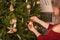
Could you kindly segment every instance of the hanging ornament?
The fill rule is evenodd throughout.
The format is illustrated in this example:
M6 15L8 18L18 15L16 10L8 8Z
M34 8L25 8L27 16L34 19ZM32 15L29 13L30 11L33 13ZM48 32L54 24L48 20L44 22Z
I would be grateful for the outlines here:
M30 13L31 9L30 11L31 5L29 3L27 6L28 11L29 15Z
M17 20L16 19L12 19L10 22L10 24L16 24Z
M30 9L31 7L31 5L29 3L27 6L27 9Z
M12 34L16 32L17 32L16 24L17 20L16 19L12 19L10 22L11 25L14 25L9 27L8 28L9 31L6 33Z
M16 32L17 32L17 28L15 28L11 26L12 27L8 27L8 30L10 30L6 33L12 34Z
M35 2L38 4L40 4L40 1Z
M13 32L17 32L16 23L14 23L13 28Z
M10 11L14 11L13 5L11 4L9 8Z
M29 24L30 25L33 23L30 21Z

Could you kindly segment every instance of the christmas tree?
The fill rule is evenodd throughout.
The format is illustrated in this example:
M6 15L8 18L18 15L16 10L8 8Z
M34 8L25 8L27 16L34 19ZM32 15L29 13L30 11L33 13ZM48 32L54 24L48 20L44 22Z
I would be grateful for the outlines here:
M30 31L29 30L27 27L27 24L30 19L28 19L32 16L36 16L40 18L41 17L40 12L40 5L39 0L0 0L0 40L36 40L36 38L34 34ZM38 29L38 26L37 25L39 25L35 23L37 27ZM41 26L40 31L42 28ZM11 28L12 30L10 30ZM12 28L13 26L13 29Z

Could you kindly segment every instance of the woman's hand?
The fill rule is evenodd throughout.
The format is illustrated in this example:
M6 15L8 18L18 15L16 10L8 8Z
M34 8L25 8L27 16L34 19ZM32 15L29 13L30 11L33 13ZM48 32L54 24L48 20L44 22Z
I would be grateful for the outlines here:
M33 32L36 30L33 24L34 23L30 21L28 25L29 30Z
M37 22L38 24L39 20L36 16L32 16L30 19L32 20L30 21Z
M35 16L33 16L29 19L31 19L31 21L36 22L43 26L44 28L48 29L49 23L43 21L39 19Z
M35 28L33 24L34 23L30 21L28 25L29 30L33 32L37 37L40 35L41 35Z

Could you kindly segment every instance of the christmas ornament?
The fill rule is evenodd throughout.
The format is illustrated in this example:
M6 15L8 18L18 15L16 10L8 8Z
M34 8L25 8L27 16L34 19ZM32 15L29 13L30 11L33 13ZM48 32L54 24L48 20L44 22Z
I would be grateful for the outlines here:
M9 8L10 11L14 11L13 5L11 4Z
M12 34L16 32L17 32L17 28L15 28L11 26L12 27L8 27L8 30L10 30L6 33Z
M18 21L16 19L12 19L10 22L10 24L14 24Z
M10 34L17 32L16 24L17 20L16 19L12 19L10 22L11 25L14 25L7 28L10 30L7 32Z
M40 1L35 2L38 4L40 4Z
M27 9L30 9L31 7L31 5L29 3L27 6Z
M30 25L33 23L30 21L29 24Z

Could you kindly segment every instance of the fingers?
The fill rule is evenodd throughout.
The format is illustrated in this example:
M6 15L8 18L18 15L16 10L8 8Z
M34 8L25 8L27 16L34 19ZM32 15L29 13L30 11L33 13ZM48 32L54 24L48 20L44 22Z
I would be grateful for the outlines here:
M33 24L33 23L37 17L35 16L33 16L29 19L31 19L28 24L28 26L29 30L33 31L35 28Z
M34 21L34 16L30 17L30 20L33 21Z
M29 30L30 28L29 23L28 25Z
M33 16L29 18L32 19L37 16Z
M31 19L29 23L28 24L28 28L32 28L33 26L33 22L36 16L33 16L29 19Z
M38 18L36 16L32 16L31 18L30 16L30 20L34 22L37 21Z

